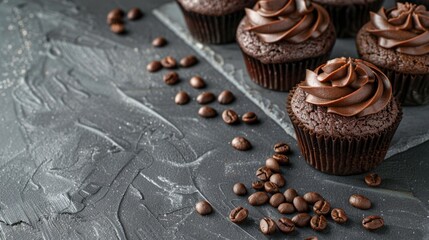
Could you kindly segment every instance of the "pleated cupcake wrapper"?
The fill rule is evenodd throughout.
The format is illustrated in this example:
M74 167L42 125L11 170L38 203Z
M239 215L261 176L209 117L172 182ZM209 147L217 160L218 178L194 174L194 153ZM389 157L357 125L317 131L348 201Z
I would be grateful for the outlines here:
M357 174L369 171L377 166L383 161L396 130L402 118L402 112L400 109L397 117L392 125L378 134L371 134L364 137L338 137L323 135L316 133L312 130L307 128L294 114L290 104L291 104L292 97L295 92L296 88L290 92L288 99L287 111L295 130L297 136L297 140L301 151L307 163L322 172L335 175L348 175Z
M213 44L222 44L231 42L235 41L236 30L241 20L244 16L244 10L237 11L232 13L220 16L212 16L204 15L189 11L183 8L179 2L177 2L181 9L183 13L186 23L191 34L194 38L200 42L204 43Z
M377 12L380 8L382 4L383 0L377 0L371 3L357 4L348 4L339 6L324 4L319 3L327 10L331 18L331 22L334 24L337 35L337 37L341 38L354 37L363 25L367 23L370 19L370 11Z
M294 87L298 83L305 79L306 69L310 69L313 70L324 62L326 62L330 56L330 52L324 55L318 57L310 58L294 62L282 63L265 64L258 60L248 55L242 51L244 59L245 64L249 74L252 81L261 86L272 90L281 91L288 91Z

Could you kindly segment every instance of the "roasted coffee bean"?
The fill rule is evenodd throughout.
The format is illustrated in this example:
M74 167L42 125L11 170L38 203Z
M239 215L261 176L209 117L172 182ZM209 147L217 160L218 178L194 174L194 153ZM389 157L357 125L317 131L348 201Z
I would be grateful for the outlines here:
M319 193L315 192L309 192L305 194L304 195L303 197L308 204L315 204L317 201L324 200L324 199Z
M291 219L295 224L295 225L299 227L303 227L308 226L309 222L310 222L311 216L307 213L300 213L296 215Z
M358 194L352 194L349 199L349 203L354 207L358 208L359 209L366 210L371 208L371 201L366 197L362 195Z
M154 39L153 38L152 45L154 47L162 47L166 45L167 44L167 40L163 37L158 37Z
M269 193L278 193L279 191L279 189L277 185L273 183L268 181L269 182L265 182L264 185L264 190Z
M121 9L117 8L110 11L107 16L107 23L110 25L116 23L123 23L122 19L124 16L124 11Z
M175 59L173 57L169 56L166 57L161 60L162 67L163 66L165 68L169 69L173 69L177 67L177 63Z
M206 201L204 200L199 202L198 202L195 207L196 211L201 215L207 215L213 212L212 206Z
M198 63L198 61L197 57L193 55L188 55L190 56L187 56L181 59L180 62L181 67L187 68L192 66Z
M331 217L335 222L339 223L343 223L347 222L348 218L348 217L344 210L339 208L334 208L336 209L332 209L331 213Z
M174 85L178 83L179 81L179 74L178 76L177 72L176 72L173 71L169 72L163 76L163 78L164 82L168 85Z
M178 105L182 105L187 104L190 100L190 96L184 91L179 91L176 96L175 99L175 103Z
M274 145L274 152L276 153L285 154L289 152L290 150L290 148L288 144L284 143L278 143Z
M244 184L242 183L236 183L233 187L233 192L237 195L242 196L247 194L247 190Z
M256 174L257 178L263 181L268 181L272 174L272 172L268 167L264 166L265 167L259 167L261 168L257 169Z
M248 197L248 203L254 206L259 206L264 204L268 202L269 201L269 197L267 193L263 192L256 192L254 193Z
M227 109L222 113L222 117L223 121L227 124L232 125L238 122L239 120L239 118L236 112L231 109Z
M365 217L362 222L362 225L365 229L370 230L376 230L382 228L384 225L384 220L382 217L374 215L366 217Z
M284 197L282 193L274 193L276 194L272 195L269 201L269 204L272 206L277 208L280 204L284 202Z
M325 215L329 213L331 208L330 203L325 200L319 200L314 204L313 209L314 212L319 215Z
M245 113L242 117L242 121L247 124L254 124L258 122L258 118L256 114L253 112L249 112Z
M264 182L262 181L254 181L256 182L252 182L252 188L256 190L260 190L264 189Z
M295 208L294 208L293 204L289 203L282 203L277 207L278 211L282 214L290 214L295 212Z
M289 157L283 154L275 154L271 157L274 159L281 165L284 165L289 164Z
M112 25L111 23L110 29L113 33L120 34L124 34L125 32L125 28L124 24L120 23L113 23Z
M284 193L284 194L286 202L291 203L292 203L294 198L298 196L298 194L296 190L294 189L291 188L287 189Z
M138 8L134 8L130 9L127 15L127 17L128 19L134 21L132 20L137 20L141 18L143 15L142 11Z
M327 226L327 219L322 215L316 215L312 217L310 221L311 228L316 231L323 231Z
M264 218L260 220L260 229L262 233L266 235L270 235L274 233L275 233L277 226L276 228L276 224L271 218L265 217Z
M232 140L231 145L237 150L242 151L246 151L251 149L252 147L251 143L245 138L243 137L236 137Z
M277 223L277 226L280 231L284 233L290 233L294 231L295 229L295 225L291 219L283 217L284 218L280 218Z
M371 187L377 187L381 185L382 180L380 176L378 174L374 173L368 173L370 174L366 175L364 179L366 184Z
M306 238L304 239L306 240L318 240L317 236L311 236Z
M274 183L280 188L284 186L286 181L285 181L284 177L280 174L278 173L273 174L270 178L269 181Z
M231 91L225 90L221 92L218 97L218 102L221 104L228 104L232 103L235 99L235 97Z
M295 208L298 212L307 212L308 210L308 205L304 198L300 196L298 196L293 199L293 204Z
M201 89L207 86L206 85L206 84L202 77L198 76L195 76L190 79L189 83L193 88L197 89Z
M240 206L235 208L230 212L229 217L231 221L232 222L238 224L243 222L247 219L248 215L248 211L247 209Z
M160 62L158 61L153 61L147 65L147 71L152 72L156 72L162 69L162 66Z
M200 104L207 104L213 102L215 99L215 95L213 93L209 92L205 92L201 93L201 94L197 96L196 101Z
M198 112L199 115L204 118L213 118L217 116L217 114L216 110L208 106L204 106L200 108Z
M272 158L268 158L266 161L266 166L272 170L274 172L278 172L276 173L280 172L280 166L278 162Z

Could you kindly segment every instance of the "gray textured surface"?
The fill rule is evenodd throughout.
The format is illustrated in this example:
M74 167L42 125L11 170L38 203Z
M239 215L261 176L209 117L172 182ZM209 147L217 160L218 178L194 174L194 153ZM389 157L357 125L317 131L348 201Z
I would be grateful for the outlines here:
M0 140L1 187L0 202L0 239L261 239L265 237L257 230L256 222L263 216L270 215L276 218L280 215L269 206L254 208L231 192L232 184L238 181L251 183L255 170L271 152L272 144L281 140L291 143L295 153L292 157L292 165L284 171L288 187L294 187L301 193L313 190L319 191L337 207L344 207L352 221L344 226L330 223L328 231L320 234L308 229L300 229L293 237L299 239L316 234L322 239L379 239L428 238L429 233L428 142L386 160L377 170L385 179L381 189L368 189L362 181L362 176L338 177L324 175L307 166L298 154L296 143L272 118L272 106L268 102L261 108L257 96L267 94L262 89L254 88L251 95L245 95L205 60L194 68L178 71L185 80L196 73L206 77L210 91L218 93L224 89L230 89L237 95L237 101L231 106L240 113L251 110L259 114L262 123L251 127L243 125L232 127L225 125L220 119L202 120L196 114L198 106L195 102L179 107L173 104L173 97L179 89L185 89L195 97L199 91L191 89L185 81L174 87L165 86L161 80L162 73L146 74L145 67L150 60L171 54L180 57L195 52L151 15L151 10L159 7L168 1L136 1L118 2L87 0L38 1L0 0L0 93L1 97ZM105 24L105 15L111 8L119 6L127 9L136 5L142 7L146 15L142 21L126 24L131 33L124 37L112 35ZM387 225L381 232L370 233L362 229L359 222L363 215L383 214ZM374 208L368 211L355 210L347 204L347 197L355 192L365 194L375 202ZM230 223L226 217L230 210L237 205L249 206L251 221L239 226ZM244 135L254 143L254 149L248 152L233 151L228 143L235 135ZM214 205L215 214L202 218L192 210L198 199L207 199ZM165 49L152 49L150 39L162 34L171 42ZM219 112L227 107L213 104ZM428 126L420 125L423 132Z

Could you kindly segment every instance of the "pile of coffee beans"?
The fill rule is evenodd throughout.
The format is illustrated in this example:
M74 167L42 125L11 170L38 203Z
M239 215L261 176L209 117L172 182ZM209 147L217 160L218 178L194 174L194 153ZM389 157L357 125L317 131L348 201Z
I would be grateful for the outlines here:
M110 30L114 33L118 34L122 34L126 33L125 24L124 17L125 19L125 13L121 8L117 8L110 11L107 16L107 23L110 27ZM137 20L143 17L143 15L142 11L138 8L133 8L128 11L127 16L128 20L133 21Z

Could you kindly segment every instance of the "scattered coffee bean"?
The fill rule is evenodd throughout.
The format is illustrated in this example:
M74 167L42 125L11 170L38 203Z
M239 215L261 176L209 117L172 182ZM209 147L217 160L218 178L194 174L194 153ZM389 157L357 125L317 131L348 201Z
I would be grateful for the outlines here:
M231 221L232 222L238 224L243 222L247 219L248 215L248 211L247 209L240 206L235 208L230 212L229 217Z
M187 56L181 59L180 62L181 67L187 68L192 66L198 63L198 59L194 55L191 55Z
M296 215L291 219L295 224L295 225L299 227L304 227L309 225L311 217L308 213L300 213Z
M278 143L274 145L274 149L275 153L285 154L289 152L290 150L290 148L288 144L284 143Z
M269 182L265 182L264 185L264 190L269 193L278 193L279 191L279 189L277 185L273 183L268 181Z
M291 188L287 189L284 193L284 194L286 202L291 203L292 203L294 198L298 196L298 194L296 190L294 189Z
M319 193L315 192L309 192L305 194L304 195L303 197L308 204L315 204L317 201L324 200L324 199Z
M254 124L258 122L258 118L256 114L253 112L249 112L245 113L242 117L242 121L247 124Z
M289 203L282 203L277 207L278 211L282 214L290 214L295 212L295 208L294 208L293 204Z
M344 210L339 208L334 208L336 209L332 209L331 214L332 219L336 222L339 223L343 223L347 222L348 218L348 217Z
M382 217L374 215L366 217L365 217L362 222L362 225L365 229L370 230L376 230L382 228L384 225L384 220Z
M199 104L207 104L213 102L215 99L215 95L213 93L209 92L202 92L201 94L197 96L197 99L196 99Z
M128 19L134 21L132 20L137 20L141 18L143 15L142 11L138 8L133 8L128 12L127 17Z
M270 178L269 181L274 183L280 188L284 186L286 182L284 178L281 174L277 173L273 174Z
M252 182L252 188L256 190L260 190L264 189L264 182L262 181L254 181L256 182Z
M176 96L175 99L175 103L178 105L182 105L187 104L190 100L190 96L184 91L179 91Z
M169 56L166 57L161 60L161 65L165 68L169 69L173 69L177 67L177 63L175 59L173 57Z
M329 213L331 208L330 203L325 200L319 200L314 204L313 209L314 212L319 215L325 215Z
M213 212L212 206L206 201L204 200L197 203L195 208L197 212L201 215L207 215Z
M153 61L147 65L147 71L152 72L156 72L162 69L162 66L160 62L158 61Z
M167 44L167 40L163 37L158 37L154 39L153 38L152 45L154 47L162 47L166 45Z
M236 137L232 140L231 145L237 150L242 151L246 151L251 149L252 147L251 143L245 138L243 137Z
M374 173L368 173L370 174L366 175L364 179L366 184L371 187L377 187L381 185L382 180L380 176L378 174Z
M113 23L112 25L111 23L110 29L113 33L120 34L124 34L125 32L125 28L124 24L120 23Z
M248 203L254 206L259 206L264 204L268 202L269 201L269 197L267 193L263 192L256 192L254 193L248 197Z
M310 221L311 228L316 231L323 231L327 226L327 219L322 215L316 215L312 217Z
M276 229L277 228L275 223L271 218L265 217L264 218L260 220L260 229L262 233L266 235L270 235L274 233L275 233Z
M291 219L283 217L284 218L280 218L277 223L277 226L280 231L284 233L290 233L294 231L295 229L295 225Z
M272 195L269 201L269 204L274 207L277 208L282 202L283 204L285 200L283 194L281 193L274 193L276 194Z
M179 81L179 74L178 76L177 72L172 71L167 73L163 76L163 78L164 82L168 85L174 85L178 83Z
M224 105L232 103L235 99L235 97L231 91L225 90L221 92L218 97L218 101L220 104L224 104Z
M238 122L239 118L236 112L231 109L227 109L222 113L222 117L223 121L227 124L232 125Z
M300 196L298 196L293 199L293 204L295 208L298 212L307 212L308 210L308 205L304 198Z
M311 236L306 238L304 239L306 240L318 240L317 236Z
M233 187L233 192L237 195L242 196L247 194L247 190L244 184L242 183L236 183Z
M274 159L281 165L284 165L289 164L289 157L283 154L275 154L271 157Z
M265 166L263 167L259 167L261 168L257 169L256 174L257 178L263 181L268 181L272 174L272 171L268 168Z
M213 118L217 116L217 114L216 110L208 106L204 106L200 108L198 112L199 115L204 118Z
M110 25L116 23L123 23L122 19L124 16L124 11L121 9L117 8L110 11L107 16L107 23Z
M206 84L202 77L198 76L195 76L190 79L189 83L193 88L197 89L201 89L207 86L206 85Z
M354 207L358 208L359 209L366 210L371 208L371 201L366 197L362 195L358 194L352 194L349 199L349 203Z
M266 166L272 170L274 172L278 172L276 173L280 172L280 166L278 162L272 158L268 158L266 161Z

